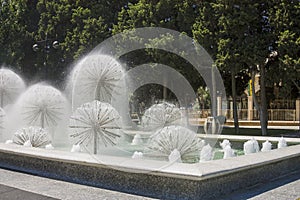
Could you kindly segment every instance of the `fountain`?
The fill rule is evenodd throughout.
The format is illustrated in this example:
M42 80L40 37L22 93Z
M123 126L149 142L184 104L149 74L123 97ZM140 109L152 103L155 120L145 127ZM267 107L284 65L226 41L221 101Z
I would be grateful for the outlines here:
M133 145L142 145L143 144L143 140L140 134L136 134L133 139L131 143Z
M50 138L48 134L43 128L37 127L31 127L33 126L27 128L23 128L17 131L14 135L12 140L15 144L33 147L45 147L45 146L50 144L51 142Z
M62 143L68 143L68 138L66 134L67 130L66 126L68 117L70 111L68 102L61 92L53 87L46 84L39 83L34 85L30 87L22 94L20 96L16 102L11 108L9 113L6 118L5 123L5 132L4 139L11 139L11 133L15 132L20 129L25 128L32 126L36 126L45 129L50 135L52 142L57 144Z
M72 105L73 111L78 107L83 104L91 101L96 100L103 102L111 103L112 93L123 89L119 84L120 79L125 73L121 64L112 57L108 55L103 55L99 54L95 55L91 54L82 59L74 68L72 74L69 85L70 85Z
M133 39L124 40L128 35L118 35L112 40L105 41L103 45L97 48L76 64L71 76L69 86L69 102L60 91L49 85L40 83L32 86L26 90L8 110L7 114L3 114L4 140L7 144L0 143L0 167L3 167L49 177L115 190L163 199L201 199L217 197L229 192L263 182L276 175L282 175L291 170L300 169L293 164L300 161L300 146L296 146L285 148L264 152L270 145L266 142L261 153L254 153L259 151L259 146L256 138L245 142L244 149L246 156L238 156L231 158L234 154L230 141L235 140L245 141L245 137L241 139L233 136L219 144L223 148L225 160L212 160L214 155L213 146L222 135L218 135L221 131L224 118L217 116L216 94L218 90L222 100L226 101L225 90L220 77L217 70L212 68L212 60L202 47L186 36L169 30L148 28L135 30L138 37L143 36L143 40ZM211 93L213 111L211 133L203 136L188 128L183 126L181 110L170 103L162 103L153 105L145 112L142 122L143 127L139 127L135 130L124 128L124 117L129 115L121 107L127 107L128 98L117 96L127 90L132 92L141 85L126 88L127 79L125 74L133 74L137 69L140 74L146 71L144 83L158 83L148 78L147 65L139 66L125 73L121 64L117 61L119 57L134 50L146 48L157 48L153 46L140 45L139 41L151 40L166 34L171 35L179 48L161 47L160 49L179 55L184 51L183 58L192 64L203 78ZM189 87L183 87L187 82L176 79L173 88L181 107ZM158 66L161 74L166 75L175 72L163 66ZM277 147L285 147L286 143L295 141L290 139L281 139ZM192 50L195 46L184 49L188 44L195 45L197 50ZM221 113L223 105L221 101L218 109ZM3 104L5 104L7 98L3 95ZM126 46L126 52L123 48L116 49L120 46ZM145 137L144 132L149 130L149 134ZM268 138L272 143L275 139Z
M93 153L97 155L98 144L99 146L99 141L106 146L109 144L112 145L116 145L117 139L121 136L119 132L120 127L121 123L119 113L109 104L94 100L94 101L86 103L81 106L75 110L74 114L71 116L70 125L69 127L72 129L72 133L70 136L75 138L76 142L74 143L77 145L83 145L87 148L93 140Z
M45 149L49 150L53 150L54 148L52 144L47 144L46 146L45 144Z
M248 140L248 141L244 143L244 151L245 155L253 153L255 153L259 152L259 146L257 141L253 138L250 140Z
M74 152L72 153L77 152L81 152L81 148L80 144L74 144L71 149L71 152Z
M173 163L174 162L182 163L181 155L180 152L176 149L174 149L170 154L168 157L169 162Z
M230 146L231 146L231 144L229 140L225 139L221 142L223 143L220 142L220 145L222 149L225 149L225 147Z
M285 139L282 137L278 140L278 146L277 144L278 149L281 148L287 147L287 143Z
M9 111L11 104L13 104L17 98L25 89L25 84L21 77L11 70L4 67L6 66L2 66L0 70L0 138L2 137L4 126L6 114L5 110Z
M194 132L184 127L172 125L171 126L167 126L159 130L150 137L147 148L147 152L148 156L151 156L157 158L168 158L172 154L171 158L175 155L180 155L179 157L183 160L188 160L190 156L195 157L198 153L202 148L203 143L197 136Z
M0 70L0 107L3 108L9 104L12 104L20 94L21 93L25 90L25 84L23 80L15 73L9 69L3 68L5 66L2 66Z
M235 156L235 152L234 151L231 147L231 144L229 140L226 139L221 142L223 143L220 143L221 148L222 146L222 152L223 150L224 154L223 158L225 159L230 157L234 157Z
M223 149L224 153L223 159L230 158L231 157L235 157L236 155L234 151L231 147L232 146L227 146Z
M263 145L261 150L262 152L266 151L270 151L272 149L272 145L268 140L266 141L261 145Z
M143 158L143 153L141 152L135 151L133 155L132 156L133 159L139 159Z
M206 144L208 145L205 145L202 149L200 153L200 162L209 161L213 159L213 150L211 146L209 145L211 144Z
M146 110L142 118L142 124L145 130L153 130L160 129L166 126L178 124L182 121L182 114L179 108L178 108L173 104L171 104L166 102L162 102L164 103L155 104Z

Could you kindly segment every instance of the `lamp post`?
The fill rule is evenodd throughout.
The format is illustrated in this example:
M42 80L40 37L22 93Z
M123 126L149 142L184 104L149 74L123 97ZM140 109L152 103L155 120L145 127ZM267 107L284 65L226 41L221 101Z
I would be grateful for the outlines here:
M35 42L35 44L33 44L32 48L34 52L39 52L43 53L43 62L44 68L42 77L45 78L47 77L47 66L48 62L49 54L51 51L51 49L55 49L55 50L59 49L59 42L57 40L49 39L46 32L46 34L45 39L38 41Z
M0 9L0 15L4 15L3 14L5 15L5 11L8 11L6 10L10 2L9 3L5 0L1 0L3 1L0 1L1 2ZM4 18L8 16L2 16L0 17L4 17Z
M4 7L8 5L8 2L6 0L2 0L4 1L1 1L1 6ZM10 0L9 0L9 4L10 2Z

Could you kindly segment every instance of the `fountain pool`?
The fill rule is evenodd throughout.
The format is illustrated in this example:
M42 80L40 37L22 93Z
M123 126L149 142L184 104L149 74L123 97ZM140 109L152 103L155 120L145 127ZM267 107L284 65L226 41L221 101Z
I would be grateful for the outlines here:
M188 126L185 113L170 103L155 104L147 111L142 119L143 127L139 130L128 118L129 104L127 91L132 92L141 85L136 81L134 86L127 88L129 80L123 67L117 59L126 52L144 48L156 48L142 44L138 41L150 40L170 33L179 47L186 47L186 44L195 44L197 50L193 51L194 47L185 49L160 47L161 49L179 55L185 50L184 58L195 66L207 85L212 95L212 109L214 116L211 120L213 124L218 113L222 115L223 101L217 105L216 98L217 90L226 104L226 94L219 74L208 54L190 38L170 30L148 28L135 30L134 34L142 35L143 40L128 40L129 44L119 44L127 35L120 35L98 47L79 62L70 77L69 91L62 92L51 86L43 83L39 83L30 87L22 92L16 94L14 104L1 110L1 116L2 124L0 150L0 167L72 182L121 191L151 197L167 199L206 199L215 198L239 189L245 187L260 183L300 168L296 163L300 163L300 145L288 145L300 143L298 139L287 138L280 141L280 148L267 151L254 153L242 156L235 156L236 141L240 141L240 146L249 141L258 141L259 145L267 140L272 143L273 148L277 146L278 138L271 138L219 135L221 123L218 124L218 128L208 127L210 134L198 134ZM183 105L190 87L182 87L189 81L178 81L183 77L165 66L159 66L162 75L172 74L176 76L173 81L159 82L168 87L173 88L179 103L179 107ZM221 141L223 154L219 149L219 156L226 159L210 160L213 156L212 147L216 147ZM148 71L137 78L144 77L142 83L155 83ZM135 74L136 70L143 74L149 65L142 65L131 70L130 74ZM7 86L4 81L9 79L1 79L2 86ZM129 48L125 50L118 48L119 46ZM250 150L253 143L247 145ZM195 94L189 94L193 99ZM222 142L225 138L229 142ZM158 75L159 79L165 77Z
M90 154L65 152L58 150L50 150L3 144L0 143L0 167L6 168L62 180L120 191L157 198L172 199L202 199L217 198L220 196L245 187L279 177L295 170L299 170L299 166L294 164L300 162L300 145L296 145L270 151L224 159L191 164L179 163L176 162L171 164L166 161L159 161L144 159L136 159L112 156L97 155L96 157Z

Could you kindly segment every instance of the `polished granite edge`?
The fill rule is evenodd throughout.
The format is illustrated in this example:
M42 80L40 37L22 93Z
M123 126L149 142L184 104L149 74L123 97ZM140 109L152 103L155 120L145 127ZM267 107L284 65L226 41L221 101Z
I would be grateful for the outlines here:
M232 158L224 160L219 160L193 164L185 164L179 163L169 164L165 162L127 159L108 156L100 157L110 161L109 165L99 163L89 155L74 153L32 148L28 148L12 145L0 144L0 167L29 173L52 178L62 180L99 187L124 192L158 198L176 199L179 198L186 199L213 198L249 186L266 181L278 176L300 168L296 163L300 163L300 145L292 146L287 148ZM127 164L127 167L121 167L120 163ZM146 166L151 163L153 166Z

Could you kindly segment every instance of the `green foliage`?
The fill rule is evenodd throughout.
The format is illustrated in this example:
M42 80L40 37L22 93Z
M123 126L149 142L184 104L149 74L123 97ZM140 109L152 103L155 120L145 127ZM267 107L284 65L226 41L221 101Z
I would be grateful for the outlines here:
M278 34L276 34L272 31L277 23L269 23L272 18L272 14L269 9L274 7L274 2L267 2L259 0L254 1L234 1L214 0L216 1L202 2L199 10L199 14L193 27L193 36L211 55L215 60L217 65L223 76L229 77L232 72L237 79L237 94L241 95L244 90L247 86L247 81L249 77L246 72L254 68L258 65L262 66L270 53L271 48L275 45L275 41ZM290 41L295 45L288 44L286 50L290 54L299 47L295 41ZM231 93L231 80L224 78L225 82L227 93ZM297 19L297 12L290 15ZM295 31L294 25L289 27ZM280 78L280 75L273 74ZM285 59L286 64L289 59ZM282 13L277 11L277 14Z
M117 33L130 29L142 27L162 27L171 29L176 30L180 32L185 32L191 35L191 27L197 14L194 10L193 6L195 2L194 0L159 0L155 1L145 0L140 0L136 3L128 3L128 6L122 8L119 14L118 19L118 23L114 26L113 33Z
M27 31L26 14L27 5L26 4L26 0L22 0L18 1L10 1L10 3L3 3L0 12L0 52L0 63L5 63L8 65L13 65L20 69L22 60L25 55L24 50L25 46L24 43L26 43L30 37L30 32Z
M128 6L124 7L119 14L118 18L118 22L113 29L113 34L115 34L123 31L146 26L155 27L160 27L172 29L191 36L191 27L194 22L197 13L194 6L193 1L183 0L160 0L156 1L140 0L136 3L128 4ZM195 69L185 60L180 57L187 52L180 52L180 55L176 55L172 53L163 51L158 49L166 46L170 49L174 49L178 48L178 40L177 42L171 34L165 34L149 41L143 41L148 49L136 51L122 57L122 61L126 62L130 68L140 64L152 62L153 63L160 63L172 67L184 75L191 83L195 90L203 83L201 77ZM144 97L144 101L151 98L151 94L147 93ZM163 90L156 85L154 86L158 90ZM137 38L132 38L133 40L137 40ZM170 95L173 97L171 93L167 92ZM137 97L142 95L136 94Z
M41 17L40 17L38 34L36 36L36 40L41 40L46 37L56 39L60 42L61 49L64 53L64 60L68 63L72 62L75 59L86 53L102 41L109 36L108 29L107 25L104 22L104 18L100 14L100 9L96 15L91 4L85 4L81 0L71 5L69 0L63 0L65 1L55 2L54 1L48 2L40 1L37 5L37 9L39 10ZM90 5L92 7L85 7Z
M209 53L216 61L217 65L225 78L225 82L227 93L231 93L231 87L230 77L233 72L237 78L237 94L240 96L247 84L247 69L262 65L271 50L278 50L279 60L268 64L266 77L267 85L272 86L282 81L284 87L292 89L299 87L300 23L300 2L295 0L269 1L257 0L253 1L247 0L242 2L235 0L230 1L220 0L203 1L191 0L134 0L129 2L124 0L115 1L99 0L95 1L81 0L66 0L56 1L34 0L5 0L6 4L0 6L0 63L5 63L13 66L27 76L31 78L47 68L48 79L61 79L65 77L56 77L67 72L66 67L93 48L102 41L114 34L134 28L148 26L169 28L194 37ZM186 62L178 56L157 50L149 49L125 55L122 59L130 63L130 67L150 61L159 62L173 67L185 75L191 82L195 89L202 85L202 81L197 81L199 77ZM52 49L46 56L44 52L36 52L32 51L32 45L36 42L49 39L49 46L56 39L60 44L60 48L56 50ZM147 43L158 47L162 45L176 46L170 36L163 36ZM40 51L45 47L41 41Z
M292 0L293 1L287 0L278 1L272 0L273 5L270 10L270 23L273 28L273 32L275 39L274 49L278 51L278 57L279 63L273 71L278 74L274 76L273 82L277 83L277 85L280 81L284 88L288 88L289 91L293 90L293 87L297 87L300 94L300 84L299 80L300 74L300 29L299 25L300 23L300 2ZM282 98L287 98L292 96L282 96ZM296 97L297 96L296 92L292 97Z
M69 0L53 1L36 0L32 1L26 0L11 0L5 2L0 8L0 44L1 48L0 53L0 63L5 63L15 66L24 72L22 73L31 79L35 76L43 76L42 79L61 81L65 77L66 67L75 60L88 52L105 39L111 36L112 25L116 23L118 13L127 1L122 0L113 2L101 0L97 1L89 1ZM59 49L51 48L52 42L56 40L60 43ZM35 52L31 49L34 43L39 44L39 51ZM47 50L46 46L51 46Z
M198 107L198 109L209 109L211 106L211 97L209 92L207 88L205 88L202 86L200 86L197 91Z

